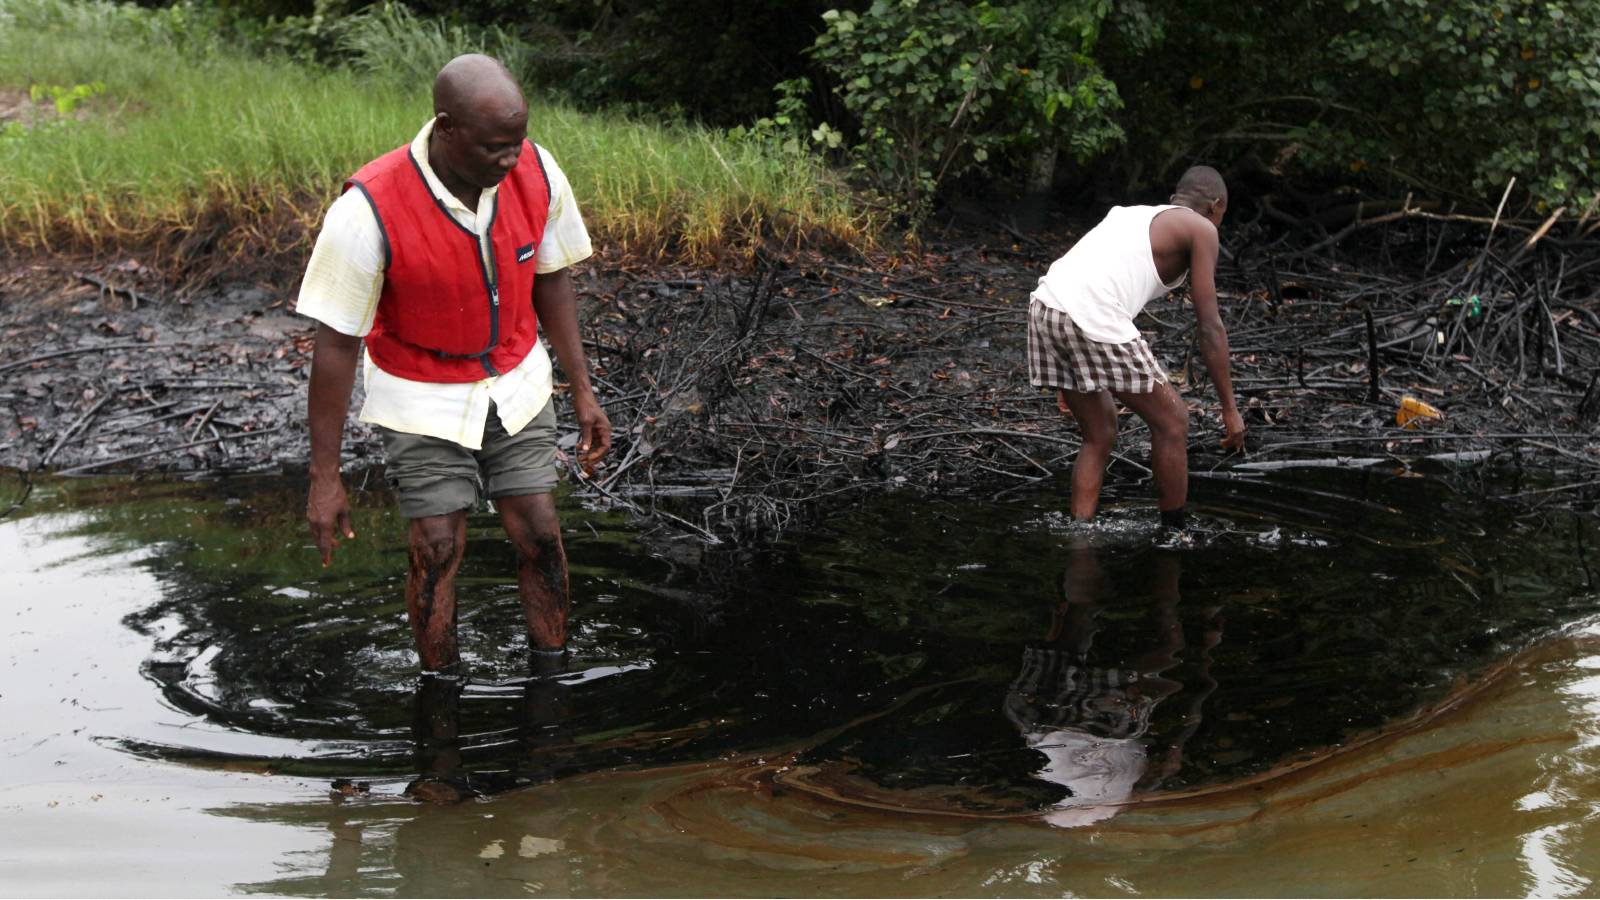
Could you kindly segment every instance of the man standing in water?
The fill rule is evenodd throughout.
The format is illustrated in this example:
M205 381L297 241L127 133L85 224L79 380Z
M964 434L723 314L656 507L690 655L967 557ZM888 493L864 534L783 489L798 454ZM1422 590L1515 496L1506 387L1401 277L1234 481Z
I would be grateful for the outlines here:
M354 536L340 465L343 429L363 338L365 399L359 419L377 425L383 439L388 477L410 526L406 605L422 668L436 672L458 663L455 581L465 544L466 512L482 495L494 500L516 553L519 588L535 662L559 661L567 638L568 573L552 491L556 481L552 366L538 334L547 336L568 378L579 431L578 462L590 470L610 447L610 424L594 395L580 338L569 267L591 255L591 244L566 179L549 154L526 139L528 107L512 74L490 57L467 54L445 64L433 84L434 115L411 142L361 167L329 210L305 274L296 311L318 320L308 401L311 445L307 518L325 566L340 538Z
M1245 427L1235 405L1231 384L1227 338L1217 307L1215 276L1218 254L1218 230L1227 206L1227 188L1217 170L1198 165L1184 172L1169 205L1116 207L1049 269L1030 298L1028 342L1030 381L1036 386L1056 387L1060 409L1077 419L1084 439L1073 469L1070 508L1073 519L1085 522L1095 515L1104 472L1117 437L1117 417L1113 396L1145 420L1151 432L1153 470L1162 525L1182 531L1186 526L1188 410L1132 321L1149 301L1181 285L1186 273L1191 276L1191 298L1198 321L1200 352L1219 396L1226 433L1221 445L1234 450L1243 447Z

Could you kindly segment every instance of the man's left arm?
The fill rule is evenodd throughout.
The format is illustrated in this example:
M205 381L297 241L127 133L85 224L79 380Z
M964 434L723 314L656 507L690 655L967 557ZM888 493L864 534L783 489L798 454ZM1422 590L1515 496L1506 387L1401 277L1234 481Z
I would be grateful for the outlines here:
M1216 228L1209 221L1198 220L1191 231L1191 298L1197 318L1199 345L1201 355L1218 393L1226 433L1221 443L1224 448L1242 450L1244 446L1245 425L1236 407L1231 381L1228 339L1220 314L1215 289L1215 276L1219 246Z
M611 425L593 390L578 324L575 293L569 267L536 275L532 301L542 331L551 345L568 380L576 419L580 428L578 461L587 476L611 447Z

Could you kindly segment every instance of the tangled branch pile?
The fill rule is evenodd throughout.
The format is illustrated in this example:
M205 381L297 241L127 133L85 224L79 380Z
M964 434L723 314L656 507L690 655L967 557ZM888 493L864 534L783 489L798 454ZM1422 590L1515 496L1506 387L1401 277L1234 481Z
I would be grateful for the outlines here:
M873 491L901 489L991 497L1032 487L1057 489L1079 442L1047 393L1029 385L1024 361L1027 295L1070 236L1038 241L1014 234L1015 242L949 235L931 241L926 252L871 266L806 252L764 250L750 271L670 270L603 260L580 277L591 362L618 439L607 467L576 485L580 498L621 505L711 540L775 533ZM1139 323L1191 405L1191 469L1261 469L1288 465L1400 461L1444 453L1536 460L1542 480L1521 492L1524 501L1592 506L1600 476L1595 429L1600 403L1600 250L1583 237L1593 223L1564 220L1489 223L1414 210L1369 221L1324 247L1285 236L1267 240L1250 223L1231 229L1235 252L1223 260L1218 285L1232 346L1234 386L1252 433L1245 458L1221 455L1216 403L1194 345L1194 321L1181 300L1152 303ZM0 421L0 463L92 473L153 469L247 471L299 465L307 449L302 415L310 323L287 314L282 296L256 291L183 305L162 296L161 280L148 270L74 274L56 299L31 299L46 275L25 267L0 280L0 333L15 351L0 358L10 421ZM1111 469L1114 483L1145 480L1146 430L1128 415ZM1410 430L1396 425L1396 408L1407 395L1439 407L1444 417ZM351 430L349 460L378 459L370 430Z
M988 493L1046 483L1068 466L1079 441L1046 394L1028 384L1024 361L1027 293L1058 247L1028 241L1008 249L953 242L919 259L879 272L816 257L762 258L759 271L748 277L629 280L595 309L593 347L619 437L619 464L586 486L587 494L658 512L667 498L691 498L668 515L697 511L691 527L704 535L783 528L802 510L826 510L866 490L897 487ZM1600 252L1577 237L1588 223L1487 223L1422 214L1389 218L1346 236L1363 265L1274 242L1246 241L1218 276L1232 345L1234 387L1253 431L1247 467L1264 469L1310 455L1402 460L1433 454L1528 452L1555 466L1556 486L1528 493L1544 500L1588 502L1600 468L1592 429L1600 411ZM1180 386L1202 380L1192 317L1172 304L1154 304L1142 324ZM1208 389L1186 391L1192 410L1191 467L1238 465L1217 451L1216 396ZM1144 428L1130 416L1114 467L1144 478ZM1441 408L1445 417L1416 430L1397 426L1396 408L1408 394Z

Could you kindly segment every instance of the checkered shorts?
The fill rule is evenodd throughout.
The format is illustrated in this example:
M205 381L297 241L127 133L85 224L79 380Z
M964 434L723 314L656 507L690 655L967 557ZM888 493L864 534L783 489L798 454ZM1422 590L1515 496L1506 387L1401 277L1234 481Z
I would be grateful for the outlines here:
M1169 379L1142 337L1120 344L1103 343L1089 339L1080 332L1067 314L1034 300L1029 306L1028 361L1031 384L1038 387L1056 387L1078 392L1092 392L1106 389L1131 393L1148 393Z

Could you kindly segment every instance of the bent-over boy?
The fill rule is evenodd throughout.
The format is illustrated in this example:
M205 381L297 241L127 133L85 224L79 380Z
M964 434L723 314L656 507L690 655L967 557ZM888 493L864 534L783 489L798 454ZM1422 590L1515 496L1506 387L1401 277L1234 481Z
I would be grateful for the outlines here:
M1219 395L1226 434L1221 443L1225 448L1242 449L1246 429L1235 405L1231 384L1227 337L1218 310L1215 287L1219 227L1227 207L1227 188L1218 171L1197 165L1184 173L1168 205L1117 207L1051 266L1030 298L1028 345L1030 381L1037 387L1056 387L1059 408L1077 419L1084 441L1073 467L1070 508L1074 520L1091 520L1097 508L1104 471L1117 438L1117 418L1112 396L1139 415L1150 427L1152 464L1162 525L1182 530L1186 524L1188 410L1132 321L1146 304L1191 279L1191 300L1198 320L1200 353Z

